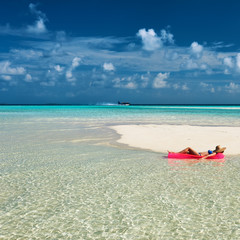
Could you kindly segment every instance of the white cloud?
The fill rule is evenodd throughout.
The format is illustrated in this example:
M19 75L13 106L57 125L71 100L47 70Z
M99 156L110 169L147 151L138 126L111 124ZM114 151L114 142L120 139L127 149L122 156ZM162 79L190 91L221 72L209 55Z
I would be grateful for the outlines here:
M190 47L191 52L195 57L200 58L202 56L203 50L203 46L199 44L197 43L199 42L193 42Z
M226 85L225 88L227 92L232 93L240 92L240 85L238 84L236 84L232 82L230 82L229 85Z
M175 90L180 89L184 91L189 90L189 88L186 83L182 85L178 83L172 85Z
M32 76L30 74L26 74L25 77L24 81L25 80L27 82L32 82Z
M177 83L175 84L173 84L173 88L175 89L179 89L180 87L181 86Z
M81 58L77 57L73 57L75 58L72 60L72 69L74 69L80 65Z
M194 61L192 59L188 59L184 67L189 70L192 69L197 69L198 68L198 64Z
M240 53L238 53L236 57L236 65L238 72L240 69Z
M27 27L27 31L30 33L33 33L38 34L47 32L46 25L45 27L44 20L41 18L37 20L34 25L30 25Z
M189 70L195 69L199 70L204 71L208 74L210 75L212 73L211 68L210 70L208 64L204 63L201 62L203 61L199 61L196 59L188 58L190 59L188 59L184 62L183 63L181 66L182 69Z
M178 59L180 56L178 52L177 52L173 49L167 49L165 52L165 56L166 60L173 61L179 60Z
M150 29L146 30L145 28L138 30L137 36L141 38L143 43L143 49L149 51L153 51L159 49L163 47L164 43L174 44L173 34L172 34L168 32L164 29L161 30L161 36L159 36L155 33L154 29Z
M114 71L115 69L114 65L111 63L104 63L103 65L103 69L106 71Z
M66 73L66 77L68 80L72 79L73 76L71 71L69 69Z
M155 78L153 82L153 88L164 88L168 87L167 81L165 81L166 78L167 80L170 74L171 73L158 73L158 74Z
M173 36L174 38L173 34L172 34L168 32L164 29L162 30L161 31L161 39L163 42L167 42L171 44L174 44L174 41Z
M224 64L228 67L231 68L235 67L234 66L234 63L232 57L227 57L223 59Z
M206 90L211 92L212 93L216 92L215 91L215 88L211 85L213 84L209 84L204 82L200 82L199 86L200 84L200 87L204 88L204 91L206 91Z
M137 84L133 82L131 82L127 83L124 87L130 89L136 89L137 88Z
M153 29L150 29L146 31L145 27L144 29L140 29L137 34L137 36L141 38L143 43L143 49L149 51L153 51L162 47L162 43L161 38L157 36L157 35Z
M210 85L204 82L200 82L200 86L205 88L209 86Z
M142 75L141 76L140 78L142 82L141 85L144 89L145 88L148 86L149 80L149 76ZM147 74L149 75L149 73Z
M108 38L70 38L66 37L64 41L60 43L55 38L48 41L34 41L30 39L21 46L27 49L12 50L8 53L1 54L1 59L9 59L8 63L4 70L0 67L0 74L11 77L15 80L12 74L21 74L21 69L17 67L20 64L27 69L22 68L23 80L29 69L35 80L38 75L40 79L51 80L55 77L54 81L61 84L62 77L71 84L81 77L82 81L77 84L84 84L84 86L89 86L89 82L95 80L89 73L95 66L99 70L96 79L101 78L103 83L102 87L112 87L111 78L111 71L114 71L117 63L117 68L119 75L124 71L131 75L137 74L137 76L131 80L124 79L114 86L133 89L139 87L139 88L152 87L156 88L171 87L183 90L187 90L188 86L184 84L174 84L166 79L170 76L156 76L160 71L162 75L167 72L177 72L182 79L186 75L186 83L191 78L197 78L211 71L218 74L223 72L225 68L229 73L240 74L236 70L240 69L240 58L236 52L225 52L219 53L204 45L204 47L196 42L192 42L191 46L181 47L175 45L171 47L165 47L165 43L174 44L173 35L164 30L158 34L152 29L139 29L138 36L142 39L143 47L148 50L163 49L148 54L140 52L137 46L133 46L130 51L127 47L129 43L129 38L118 39ZM84 60L85 67L79 73L77 67L81 65L81 58L76 56L81 56ZM109 71L106 79L98 76L104 72L102 70ZM148 76L141 76L142 73L149 71L153 73ZM52 75L44 76L49 67ZM197 71L186 72L186 70L196 70ZM57 49L54 53L52 49ZM1 61L0 66L4 66ZM210 86L209 89L215 89ZM201 58L195 57L200 55ZM112 76L117 75L115 72Z
M62 67L59 65L55 65L54 68L56 71L60 73L61 72L64 70L64 67Z
M31 13L35 15L43 18L46 19L46 15L42 12L39 10L37 10L37 4L31 3L29 4L29 8L31 12Z
M9 61L3 61L1 62L0 63L0 74L18 75L21 75L25 73L25 69L22 67L11 67L11 62Z
M30 3L29 6L31 13L37 16L38 19L36 21L34 25L30 25L27 27L27 31L31 33L37 34L46 33L47 31L45 24L46 19L46 15L40 11L36 9L36 5L32 3Z
M182 85L182 90L187 91L185 90L189 90L189 86L188 88L187 84L183 84L185 85Z
M120 77L116 78L112 81L114 83L113 87L118 88L136 89L139 86L135 83L137 82L134 82L132 77L130 77L124 78L126 77L118 78Z
M201 70L207 70L208 67L207 64L203 63L201 64L199 65L201 66L199 66Z
M112 80L113 84L114 83L113 87L118 88L122 87L121 86L120 82L121 84L121 79L119 77Z
M203 50L203 46L197 43L198 42L193 42L190 47L191 47L191 51L195 54L201 53Z
M223 63L225 67L226 65L226 69L224 71L225 74L229 74L233 71L240 72L240 53L237 53L235 57L230 57L232 56L226 57L223 58Z
M230 74L230 73L229 69L225 69L224 72L224 74L227 74L225 75L229 74Z
M70 67L66 72L66 77L67 81L72 83L73 85L74 83L76 80L76 79L73 75L72 71L80 65L81 58L77 57L74 57L72 61L72 63Z
M0 34L4 34L18 36L22 36L24 37L28 36L40 38L46 38L46 35L41 34L43 33L47 33L48 32L46 26L45 27L45 23L47 20L46 15L42 12L36 9L37 5L32 3L30 3L29 6L30 12L34 15L36 19L34 23L30 25L26 26L25 26L22 28L14 28L7 24L4 26L0 26Z
M213 73L216 71L223 70L223 58L228 56L229 52L222 57L217 57L216 52L204 49L202 58L196 58L188 47L179 47L175 45L171 47L165 47L160 50L162 51L156 51L148 55L141 54L141 53L136 47L135 51L130 51L127 49L119 51L115 48L114 51L106 49L103 51L99 51L98 42L110 41L109 45L114 45L119 44L123 45L124 41L118 41L107 38L106 39L82 38L74 38L61 45L60 50L56 51L54 57L50 50L56 43L51 41L31 42L31 47L35 49L41 49L43 53L51 58L52 66L56 65L56 60L61 66L66 65L66 62L72 61L73 55L81 54L84 58L84 65L93 67L102 66L104 62L111 63L115 66L115 62L118 62L119 67L118 69L119 73L123 67L126 70L137 72L137 71L166 72L198 69L207 73L212 69L214 69ZM41 61L45 61L49 65L49 59L41 58ZM65 71L71 67L65 67ZM126 43L127 39L125 39Z
M13 78L11 76L7 75L1 75L1 79L6 80L4 81L9 81Z
M41 58L42 56L43 58L43 52L41 51L36 50L32 49L12 49L10 52L13 54L16 59L21 59L25 60L27 59L36 60Z

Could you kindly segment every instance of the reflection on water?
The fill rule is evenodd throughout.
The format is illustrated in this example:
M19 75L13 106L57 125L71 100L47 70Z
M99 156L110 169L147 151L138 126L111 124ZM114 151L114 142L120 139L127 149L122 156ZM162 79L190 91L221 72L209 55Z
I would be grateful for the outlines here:
M177 167L188 166L192 166L196 164L204 163L207 164L211 164L213 166L223 166L225 162L225 159L180 159L168 158L168 162L169 166Z
M239 239L240 235L239 206L240 161L239 156L214 161L204 160L187 161L181 160L167 159L165 155L134 149L129 149L113 142L117 137L113 131L104 127L104 124L98 123L99 129L95 124L69 119L57 119L49 121L45 117L44 120L24 121L12 120L1 125L0 152L0 239L205 239Z

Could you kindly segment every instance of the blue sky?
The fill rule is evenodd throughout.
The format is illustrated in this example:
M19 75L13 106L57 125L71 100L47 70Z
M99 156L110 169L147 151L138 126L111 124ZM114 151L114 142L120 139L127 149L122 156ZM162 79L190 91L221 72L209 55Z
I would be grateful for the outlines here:
M178 103L189 104L207 103L212 104L240 104L240 33L240 19L239 14L240 2L236 1L175 0L163 1L150 0L146 1L106 0L71 1L55 0L47 1L9 0L1 3L0 14L0 103L37 103L82 104L115 103L119 100L133 103L170 104Z

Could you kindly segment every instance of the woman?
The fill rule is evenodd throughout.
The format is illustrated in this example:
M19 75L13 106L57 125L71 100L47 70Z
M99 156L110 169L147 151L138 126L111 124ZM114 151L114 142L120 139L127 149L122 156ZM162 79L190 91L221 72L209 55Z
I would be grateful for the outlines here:
M186 148L179 152L178 153L186 154L195 155L202 156L200 157L205 158L216 155L218 153L223 153L225 151L226 147L222 147L219 145L217 145L214 151L210 150L209 150L205 152L198 152L189 147Z

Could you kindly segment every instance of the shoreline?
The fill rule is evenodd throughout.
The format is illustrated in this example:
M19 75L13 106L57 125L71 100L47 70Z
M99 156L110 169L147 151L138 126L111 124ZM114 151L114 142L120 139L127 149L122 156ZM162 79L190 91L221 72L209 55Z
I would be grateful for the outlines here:
M121 125L111 126L110 128L116 131L121 137L116 141L121 144L125 144L131 147L154 151L154 152L167 153L168 149L170 151L177 152L187 147L191 147L197 151L206 151L210 149L215 149L215 145L220 145L227 148L224 154L229 155L239 155L240 153L239 145L240 139L240 127L235 127L203 126L177 125L165 125L149 124L145 125L144 124L140 125Z

